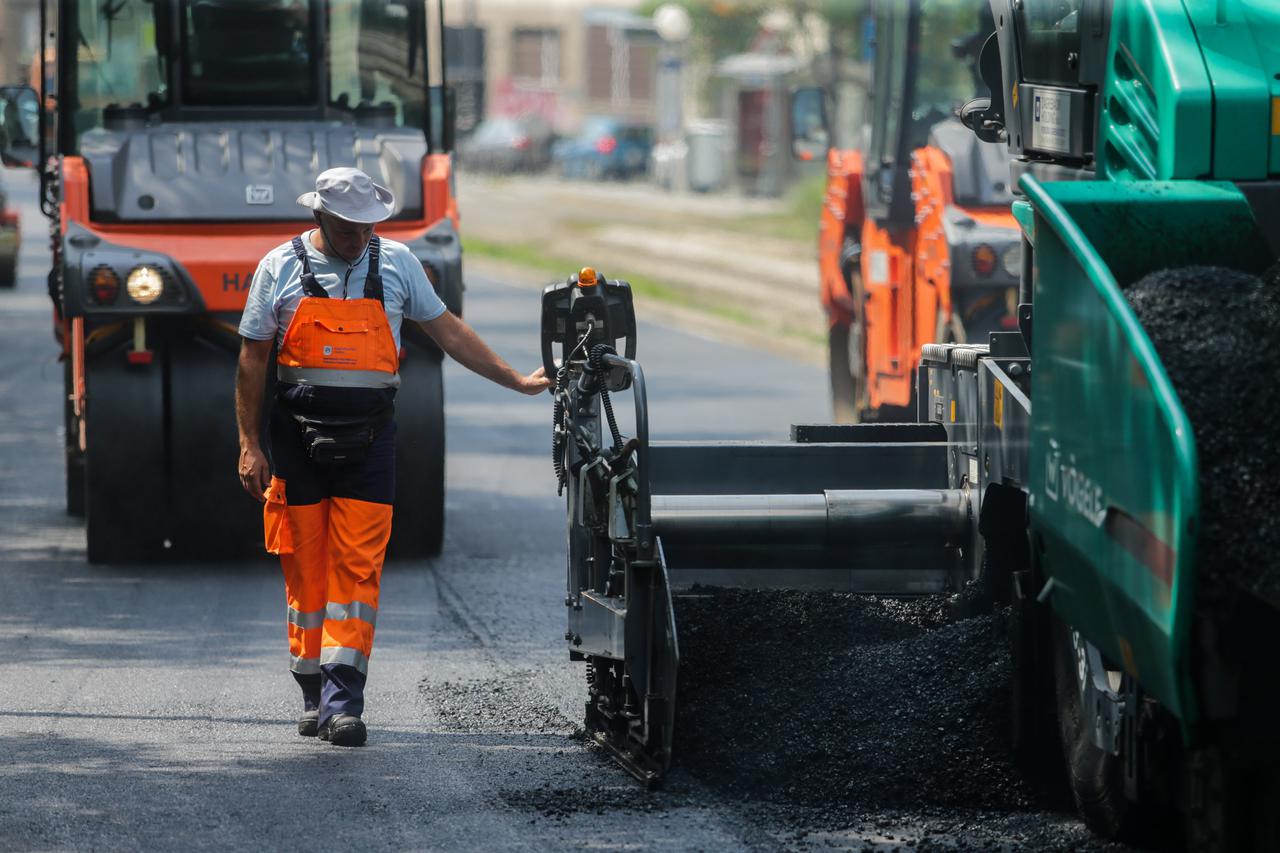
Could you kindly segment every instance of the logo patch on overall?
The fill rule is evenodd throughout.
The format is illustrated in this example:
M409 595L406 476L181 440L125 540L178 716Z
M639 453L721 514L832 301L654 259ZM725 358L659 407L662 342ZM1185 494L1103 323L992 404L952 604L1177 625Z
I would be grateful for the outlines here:
M329 345L323 346L323 354L326 356L331 356L333 353L333 347Z
M269 205L273 204L273 185L267 184L250 184L245 187L245 202L249 205Z

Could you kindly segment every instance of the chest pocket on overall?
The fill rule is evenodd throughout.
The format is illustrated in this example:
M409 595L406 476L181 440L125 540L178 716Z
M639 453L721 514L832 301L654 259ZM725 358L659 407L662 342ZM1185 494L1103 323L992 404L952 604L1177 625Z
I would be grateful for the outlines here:
M368 319L363 317L341 317L325 316L324 306L315 306L298 326L296 338L297 346L308 363L319 368L353 369L368 362L371 325ZM332 300L338 306L351 300Z
M313 462L329 466L362 462L379 429L391 419L392 409L384 395L367 395L379 402L369 413L349 413L350 405L324 405L325 400L347 402L362 389L380 390L393 389L399 386L398 355L384 309L382 281L379 271L380 240L374 235L369 243L369 266L362 299L331 299L314 277L301 238L294 238L293 249L302 267L301 283L304 295L286 332L277 360L277 375L281 382L312 387L316 411L300 411L297 405L285 405L299 427L306 452ZM325 409L344 411L341 415L325 413Z

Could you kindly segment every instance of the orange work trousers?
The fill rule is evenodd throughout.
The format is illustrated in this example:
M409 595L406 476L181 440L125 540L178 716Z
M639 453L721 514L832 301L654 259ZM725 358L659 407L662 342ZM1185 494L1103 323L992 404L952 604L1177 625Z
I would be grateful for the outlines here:
M285 582L291 671L303 676L326 674L334 667L355 669L361 693L372 650L379 600L380 577L391 531L395 460L395 422L390 420L379 432L364 461L353 465L319 466L307 459L297 425L288 414L277 410L271 423L273 475L264 512L267 549L280 556Z

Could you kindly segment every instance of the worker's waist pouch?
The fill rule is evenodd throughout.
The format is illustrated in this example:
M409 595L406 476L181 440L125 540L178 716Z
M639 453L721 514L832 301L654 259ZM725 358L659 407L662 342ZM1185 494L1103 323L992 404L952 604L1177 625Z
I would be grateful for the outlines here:
M363 415L305 414L294 411L288 412L299 427L303 446L309 459L317 465L332 466L357 464L363 462L378 433L391 419L394 410L387 408L374 415Z

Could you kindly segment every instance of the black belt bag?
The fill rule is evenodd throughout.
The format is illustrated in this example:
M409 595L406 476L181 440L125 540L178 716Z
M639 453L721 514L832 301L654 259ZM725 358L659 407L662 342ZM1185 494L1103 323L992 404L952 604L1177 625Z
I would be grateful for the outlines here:
M294 412L289 412L300 428L302 443L308 457L315 464L325 466L351 465L363 462L378 432L393 417L390 409L378 415L372 416L305 415Z

